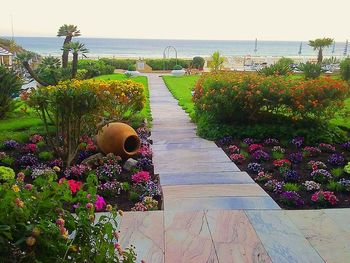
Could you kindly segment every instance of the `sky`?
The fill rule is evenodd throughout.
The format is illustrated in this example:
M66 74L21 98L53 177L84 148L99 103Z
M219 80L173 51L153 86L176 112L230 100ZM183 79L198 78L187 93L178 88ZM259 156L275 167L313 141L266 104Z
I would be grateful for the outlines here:
M164 39L201 39L224 40L249 40L257 38L261 40L307 40L322 37L331 37L338 41L344 41L350 38L350 29L348 19L350 8L350 0L100 0L96 1L84 0L0 0L1 11L0 22L0 36L11 36L11 15L13 18L14 36L55 36L59 27L64 24L76 24L84 37L133 38Z

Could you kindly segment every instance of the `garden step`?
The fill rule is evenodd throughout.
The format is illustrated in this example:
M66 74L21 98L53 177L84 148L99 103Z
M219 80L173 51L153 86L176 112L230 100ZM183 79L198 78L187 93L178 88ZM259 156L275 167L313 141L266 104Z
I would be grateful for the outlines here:
M124 212L121 222L119 226L120 236L120 242L123 248L130 247L131 244L136 246L135 250L137 254L137 257L140 261L142 258L146 262L164 263L164 254L165 250L164 243L164 218L163 211L152 211L148 212Z
M216 253L214 245L211 237L210 232L205 216L205 211L174 212L165 211L164 214L165 242L165 262L174 263L194 263L211 262L215 263L219 262Z
M170 199L164 198L164 211L185 211L204 210L202 209L211 210L218 210L222 209L225 210L258 209L280 209L280 208L271 197L224 197L221 196L217 197L213 197L191 198L182 198Z
M188 172L184 173L172 172L170 173L164 173L160 174L160 182L163 187L169 185L180 185L213 184L245 184L249 183L253 184L255 183L251 178L246 172L201 172L203 173L197 172Z
M285 213L300 230L301 232L315 249L322 258L327 262L350 262L350 233L349 228L350 220L348 216L349 214L349 209L342 209L348 212L340 212L341 209L336 209L339 211L332 212L332 210L313 210L291 211L286 211Z
M185 164L179 162L167 163L163 163L155 164L155 172L159 174L171 172L179 172L179 173L192 171L193 172L231 172L240 171L239 169L234 163L230 162L219 163L217 162L210 163L206 162L202 163L194 163L189 160L189 162Z
M272 262L269 256L260 240L246 215L243 211L237 211L220 210L216 211L206 211L206 217L219 262L231 263L242 262L263 262L265 263Z
M213 184L209 185L205 184L203 185L198 185L162 186L164 199L191 198L214 197L240 197L244 196L259 197L267 197L269 196L259 185L255 184Z
M283 211L245 211L248 217L265 248L273 262L284 263L296 262L301 263L313 263L324 262L322 259L308 241L298 229L284 213ZM331 260L328 262L336 262ZM314 222L312 226L315 226Z

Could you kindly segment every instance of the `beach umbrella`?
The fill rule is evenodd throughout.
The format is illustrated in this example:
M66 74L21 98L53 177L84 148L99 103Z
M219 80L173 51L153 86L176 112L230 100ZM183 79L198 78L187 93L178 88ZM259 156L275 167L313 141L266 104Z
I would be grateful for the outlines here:
M345 46L343 54L345 56L347 56L348 48L348 40L346 40Z
M299 48L298 55L301 55L302 51L302 43L301 41Z
M256 55L257 51L257 37L255 40L255 45L254 52Z
M336 44L334 40L332 50L332 55L334 55L335 51L335 46Z

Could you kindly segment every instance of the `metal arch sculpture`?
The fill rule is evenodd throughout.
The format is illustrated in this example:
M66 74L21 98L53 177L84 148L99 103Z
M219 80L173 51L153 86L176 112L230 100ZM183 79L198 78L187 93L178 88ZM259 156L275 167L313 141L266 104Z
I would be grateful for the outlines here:
M168 46L164 49L163 54L163 60L164 58L163 66L163 70L166 70L165 61L166 58L169 58L169 55L171 49L173 49L175 52L176 66L178 61L177 55L177 51L175 47L173 46ZM168 55L166 55L167 53Z

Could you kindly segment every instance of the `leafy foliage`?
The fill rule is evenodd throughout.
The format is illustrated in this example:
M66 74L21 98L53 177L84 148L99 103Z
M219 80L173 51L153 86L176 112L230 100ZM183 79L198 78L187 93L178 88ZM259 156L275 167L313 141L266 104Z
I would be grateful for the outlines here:
M320 64L316 64L308 62L301 64L298 68L303 72L305 79L315 79L319 77L320 77L321 73L322 73L322 69Z
M192 62L192 66L197 69L203 69L205 63L205 59L203 57L197 56L193 58Z
M350 58L347 58L343 60L340 64L340 70L341 76L343 80L348 81L350 80Z
M212 54L209 63L208 61L209 67L210 67L212 71L216 72L222 69L225 61L225 60L224 56L223 58L219 51L217 51Z

